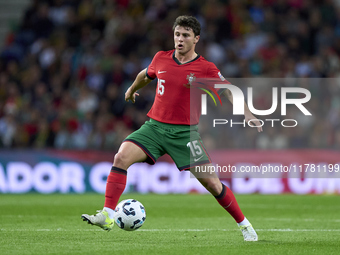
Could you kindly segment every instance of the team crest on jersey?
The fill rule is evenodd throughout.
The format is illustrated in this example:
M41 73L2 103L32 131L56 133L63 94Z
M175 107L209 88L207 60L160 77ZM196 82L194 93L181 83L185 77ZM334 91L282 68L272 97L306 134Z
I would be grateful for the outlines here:
M219 101L222 106L222 102L220 97L213 85L211 79L203 79L198 78L197 81L194 73L190 73L190 75L187 75L188 84L182 84L187 88L195 88L199 89L203 91L210 96L213 100L216 106L217 106L217 104L213 94L215 94ZM222 81L226 79L221 75L220 71L218 74L220 78ZM213 81L216 81L218 79L213 79Z
M193 73L189 73L191 74L186 76L188 77L186 78L188 81L188 83L183 85L186 87L189 88L191 85L192 87L192 81L193 83L196 79L195 74Z

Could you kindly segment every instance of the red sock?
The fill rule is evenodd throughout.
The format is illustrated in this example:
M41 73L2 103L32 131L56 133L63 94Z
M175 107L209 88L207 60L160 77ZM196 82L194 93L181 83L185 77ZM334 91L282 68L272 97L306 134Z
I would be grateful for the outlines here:
M106 207L110 208L114 210L117 204L120 197L124 190L126 185L127 171L123 169L116 167L113 166L109 175L107 179L106 189L105 196L105 202L104 207Z
M238 223L242 222L244 219L245 218L239 206L233 193L229 188L222 184L222 191L220 195L216 196L215 197L218 202L225 210L229 212L229 213L235 220Z

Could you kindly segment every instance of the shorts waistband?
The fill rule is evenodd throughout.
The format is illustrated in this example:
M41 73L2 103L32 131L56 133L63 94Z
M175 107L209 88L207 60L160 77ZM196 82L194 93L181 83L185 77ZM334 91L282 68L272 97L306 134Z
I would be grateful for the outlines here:
M155 120L151 118L149 119L150 123L157 124L159 126L166 128L191 128L189 129L194 128L198 127L196 126L198 125L186 125L172 124L160 122Z

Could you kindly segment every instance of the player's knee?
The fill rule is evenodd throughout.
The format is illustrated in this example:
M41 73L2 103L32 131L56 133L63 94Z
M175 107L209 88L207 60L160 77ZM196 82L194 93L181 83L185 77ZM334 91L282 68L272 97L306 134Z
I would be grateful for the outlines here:
M125 169L129 166L128 157L129 156L125 153L123 152L120 152L116 153L114 157L114 161L113 165L120 168Z
M215 180L211 179L204 185L207 190L213 195L215 196L220 194L222 190L222 186L220 181L219 180Z

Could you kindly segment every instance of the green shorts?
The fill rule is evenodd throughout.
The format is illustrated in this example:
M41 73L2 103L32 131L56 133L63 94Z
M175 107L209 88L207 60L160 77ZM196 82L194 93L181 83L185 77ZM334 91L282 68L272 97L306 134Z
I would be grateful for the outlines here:
M187 170L192 167L205 164L211 163L211 159L205 149L199 133L198 132L198 126L196 125L191 126L187 125L178 125L159 122L153 119L151 119L143 124L141 128L129 135L123 142L131 142L137 145L145 152L148 157L145 162L151 164L155 164L156 160L162 155L167 154L172 158L179 170Z

